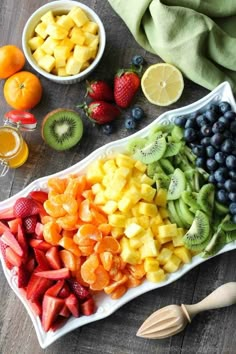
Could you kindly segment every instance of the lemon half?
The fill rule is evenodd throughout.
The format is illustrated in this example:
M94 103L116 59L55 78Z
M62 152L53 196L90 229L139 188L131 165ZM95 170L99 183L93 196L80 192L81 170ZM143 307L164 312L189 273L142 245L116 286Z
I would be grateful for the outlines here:
M183 91L184 86L184 82L182 74L176 67L170 64L164 63L159 63L150 66L144 73L141 80L141 84L142 90L144 94L148 101L156 105L163 106L167 106L177 101L180 97Z

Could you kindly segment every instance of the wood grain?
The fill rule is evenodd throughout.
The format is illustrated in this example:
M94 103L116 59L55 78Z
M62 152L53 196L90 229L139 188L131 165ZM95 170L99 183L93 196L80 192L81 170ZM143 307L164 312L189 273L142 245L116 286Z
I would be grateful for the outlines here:
M185 331L171 338L159 341L142 339L135 336L136 332L142 323L151 313L159 308L172 303L176 304L197 302L220 285L226 282L235 280L235 259L236 253L233 251L228 254L224 254L206 262L190 272L181 279L170 285L143 295L127 304L106 319L88 325L69 333L43 351L39 346L33 326L22 304L10 289L0 267L0 297L1 301L0 310L0 354L64 354L68 353L95 354L99 353L110 354L164 354L168 353L205 354L235 353L236 339L234 332L236 317L236 307L217 310L198 315ZM64 107L75 109L77 104L84 101L85 83L81 83L69 86L59 85L40 77L44 91L42 101L33 111L38 120L38 127L35 132L23 134L30 148L29 159L23 167L16 170L11 170L6 177L0 180L0 200L4 200L20 191L34 180L40 177L51 174L66 168L81 160L97 148L109 142L130 135L125 129L123 123L125 111L117 123L117 130L112 136L104 136L101 130L94 126L83 116L85 131L84 137L78 145L70 151L59 153L52 150L44 144L40 134L40 125L45 114L55 108ZM158 57L146 52L136 43L124 23L114 12L106 0L85 0L81 1L92 7L100 16L105 26L107 37L107 43L105 53L101 62L91 78L104 78L111 81L116 70L121 67L129 66L132 56L139 53L144 56L148 65L162 60ZM1 0L0 13L0 28L1 32L0 45L12 43L21 47L21 35L25 22L34 10L49 1L37 0L26 1ZM170 108L176 108L193 102L204 96L208 91L185 79L185 89L183 95L179 101ZM148 103L140 92L135 102L144 108L146 116L139 126L139 130L147 125L168 109L154 106ZM11 108L5 103L2 93L3 79L0 83L0 108L1 116ZM26 64L24 69L34 71Z

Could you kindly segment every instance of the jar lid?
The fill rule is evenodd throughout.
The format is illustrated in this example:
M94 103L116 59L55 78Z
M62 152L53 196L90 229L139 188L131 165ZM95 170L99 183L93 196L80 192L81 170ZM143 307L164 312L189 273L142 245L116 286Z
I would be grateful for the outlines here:
M35 129L37 125L37 121L34 115L29 112L20 110L12 110L6 113L5 112L4 119L5 123L9 123L9 124L17 127L18 128L25 130L33 130Z

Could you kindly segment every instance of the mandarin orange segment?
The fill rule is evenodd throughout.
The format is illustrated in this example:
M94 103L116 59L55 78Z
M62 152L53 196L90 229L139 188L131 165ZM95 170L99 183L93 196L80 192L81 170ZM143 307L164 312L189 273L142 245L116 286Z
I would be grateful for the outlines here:
M99 253L106 251L113 252L111 253L116 253L120 252L120 243L115 239L111 236L105 236L101 241L97 242L97 243L95 246L95 251Z
M52 202L58 205L63 207L65 211L69 214L76 214L78 209L78 204L77 200L72 197L71 195L61 194L59 196L59 194L53 197L52 198Z
M48 183L47 181L49 187L53 189L56 192L60 194L64 193L66 187L67 181L66 179L61 179L57 177L51 177L53 178L49 178Z
M127 274L128 279L126 283L126 286L129 288L133 288L138 286L141 285L142 281L141 279L138 279L134 277L130 274Z
M108 251L104 251L106 252L103 252L99 254L101 262L103 266L106 271L110 271L111 267L112 267L113 257L112 253Z
M61 236L60 231L61 231L60 227L56 222L52 221L45 224L43 230L43 234L45 241L53 245L57 245L61 238Z
M89 245L85 246L79 246L80 252L81 250L81 255L84 256L90 256L94 251L94 246L92 245Z
M114 300L116 300L120 298L126 293L127 289L127 287L125 285L121 285L118 287L112 292L111 297Z
M107 217L95 208L93 207L91 207L91 212L93 223L96 225L104 224L107 223L108 220Z
M62 235L63 236L73 238L75 234L76 231L74 230L65 230L63 229L61 233Z
M109 283L110 279L108 272L104 269L102 265L98 265L98 266L95 271L95 275L96 279L95 282L94 282L90 285L90 289L94 290L95 291L103 290Z
M66 212L63 207L56 204L53 204L51 200L46 200L43 205L44 207L44 208L49 215L55 218L57 218L62 217L66 215Z
M115 289L121 285L126 283L128 279L127 275L123 274L122 278L120 280L116 281L105 287L104 288L104 292L107 294L111 294Z
M96 280L95 270L96 270L99 265L99 261L98 256L94 253L90 255L81 266L81 275L84 281L90 284L93 284Z
M107 236L111 234L112 226L110 224L106 223L102 223L98 225L98 229L101 231L104 236Z
M142 263L140 264L133 265L129 264L127 267L127 268L130 272L134 278L138 279L142 279L145 275L146 273L144 269L144 264Z
M81 238L88 238L95 241L99 241L102 240L102 233L95 225L88 223L89 224L85 224L81 225L77 233Z
M86 236L88 235L80 235L78 231L75 235L74 234L73 240L79 247L88 246L94 247L94 246L96 243L96 241L91 239Z
M46 223L54 221L55 222L56 222L56 218L53 218L53 217L49 215L44 215L46 216L42 216L41 219L40 218L42 224L46 224Z
M84 190L81 194L84 198L85 199L89 200L89 202L93 202L94 198L94 194L92 190L90 189L86 189L88 190Z
M74 242L73 239L65 236L64 236L60 239L59 244L59 245L73 253L74 255L79 257L81 254L81 253L78 247Z
M77 178L70 177L68 181L67 185L65 189L64 194L65 195L71 196L72 198L76 199L78 193L79 187L79 182Z
M72 271L76 271L78 269L77 266L76 256L71 252L68 250L64 249L60 251L59 250L59 254L63 264L65 267Z
M77 219L78 219L77 215L65 215L67 216L60 217L57 219L57 223L59 224L62 229L69 230L74 230L75 228L76 222L77 224Z
M86 199L85 199L80 203L78 211L78 215L81 220L85 222L91 222L93 219L90 208L90 204L88 200Z

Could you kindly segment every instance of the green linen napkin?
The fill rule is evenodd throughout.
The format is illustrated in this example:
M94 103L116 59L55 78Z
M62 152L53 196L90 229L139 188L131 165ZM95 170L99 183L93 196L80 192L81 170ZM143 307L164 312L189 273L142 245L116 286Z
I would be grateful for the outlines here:
M235 94L236 92L236 0L108 0L112 7L124 21L138 43L149 52L156 54L164 61L172 64L178 67L185 76L194 82L210 90L214 88L222 82L228 80Z

